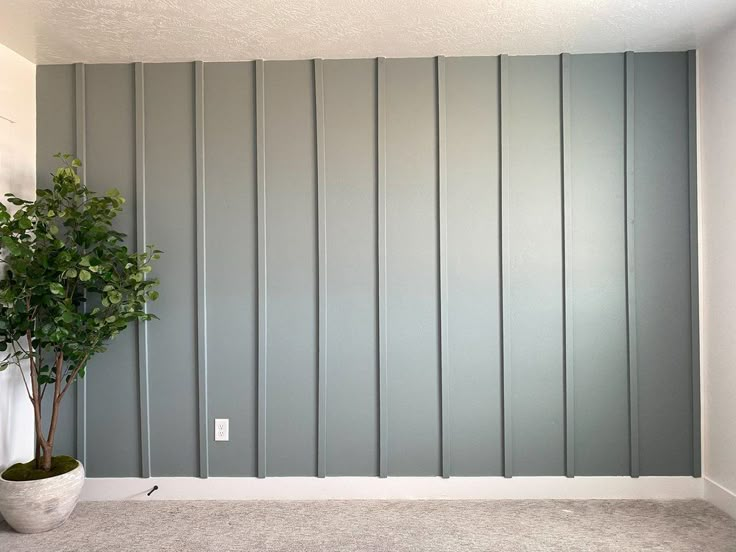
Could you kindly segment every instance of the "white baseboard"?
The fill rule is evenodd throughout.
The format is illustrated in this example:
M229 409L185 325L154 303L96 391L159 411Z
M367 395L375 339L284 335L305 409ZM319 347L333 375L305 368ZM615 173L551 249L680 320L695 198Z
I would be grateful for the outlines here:
M642 477L635 479L627 477L516 477L512 478L490 477L454 477L447 479L436 477L392 477L384 479L368 477L339 477L319 478L307 477L235 478L213 477L208 479L165 477L148 479L134 478L88 478L82 491L81 501L120 500L313 500L336 499L703 499L703 479L690 477ZM149 498L147 494L155 484L159 487Z
M704 496L706 500L727 513L732 517L736 519L736 493L719 484L708 477L704 477Z

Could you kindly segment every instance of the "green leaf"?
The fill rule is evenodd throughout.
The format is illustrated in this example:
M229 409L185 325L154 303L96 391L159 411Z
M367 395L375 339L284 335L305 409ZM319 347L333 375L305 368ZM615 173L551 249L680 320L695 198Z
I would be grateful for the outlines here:
M35 200L31 201L9 194L5 203L0 203L0 246L7 276L0 281L0 352L0 370L26 358L25 352L11 348L15 340L31 331L31 346L51 354L64 351L65 372L82 359L104 351L109 340L134 322L157 319L144 311L145 302L157 298L158 278L144 278L160 253L154 246L146 246L140 253L126 246L126 235L114 229L116 218L125 200L118 190L112 190L105 196L97 196L82 183L77 170L82 164L71 154L58 154L61 166L51 173L52 184L49 188L36 190ZM40 374L45 382L53 381L56 377L47 366ZM12 216L5 204L19 207Z
M52 293L56 295L63 295L65 290L64 289L63 285L56 282L49 284L49 288L51 292Z

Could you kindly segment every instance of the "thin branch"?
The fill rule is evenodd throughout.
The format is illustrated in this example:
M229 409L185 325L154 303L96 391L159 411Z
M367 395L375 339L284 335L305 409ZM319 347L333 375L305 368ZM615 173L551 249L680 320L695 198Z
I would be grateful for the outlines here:
M68 379L65 386L58 397L58 400L60 400L74 381L81 368L84 366L89 356L89 353L86 353L82 359L82 360L78 362L71 375Z
M33 402L33 400L29 386L24 374L23 369L20 363L17 364L17 365L22 377L27 394L28 398Z
M54 388L54 399L52 407L52 414L49 427L47 441L51 447L53 446L56 428L58 420L59 406L61 399L60 394L62 369L64 356L62 351L56 352L55 365L55 370L56 376Z
M43 368L43 354L42 349L39 344L36 353L38 357L37 366ZM46 390L48 386L48 381L42 385L40 392L40 400L42 401L45 395Z

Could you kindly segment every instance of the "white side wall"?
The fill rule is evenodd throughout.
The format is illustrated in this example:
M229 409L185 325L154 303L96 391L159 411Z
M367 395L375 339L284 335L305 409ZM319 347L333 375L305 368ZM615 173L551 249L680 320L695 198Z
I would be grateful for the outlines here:
M704 424L704 475L706 479L706 497L736 517L736 26L712 40L699 50L701 197L702 232L701 239L702 295L703 310L702 325L702 356Z
M6 47L0 44L0 197L9 192L26 197L33 197L35 189L35 164L36 148L35 65ZM18 369L10 368L0 374L0 470L17 461L27 461L33 454L33 413Z

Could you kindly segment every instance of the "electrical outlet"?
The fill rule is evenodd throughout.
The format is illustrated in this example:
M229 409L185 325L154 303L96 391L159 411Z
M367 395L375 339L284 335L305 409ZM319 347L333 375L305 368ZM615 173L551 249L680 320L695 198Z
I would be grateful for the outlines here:
M229 419L215 419L215 426L214 441L229 441Z

